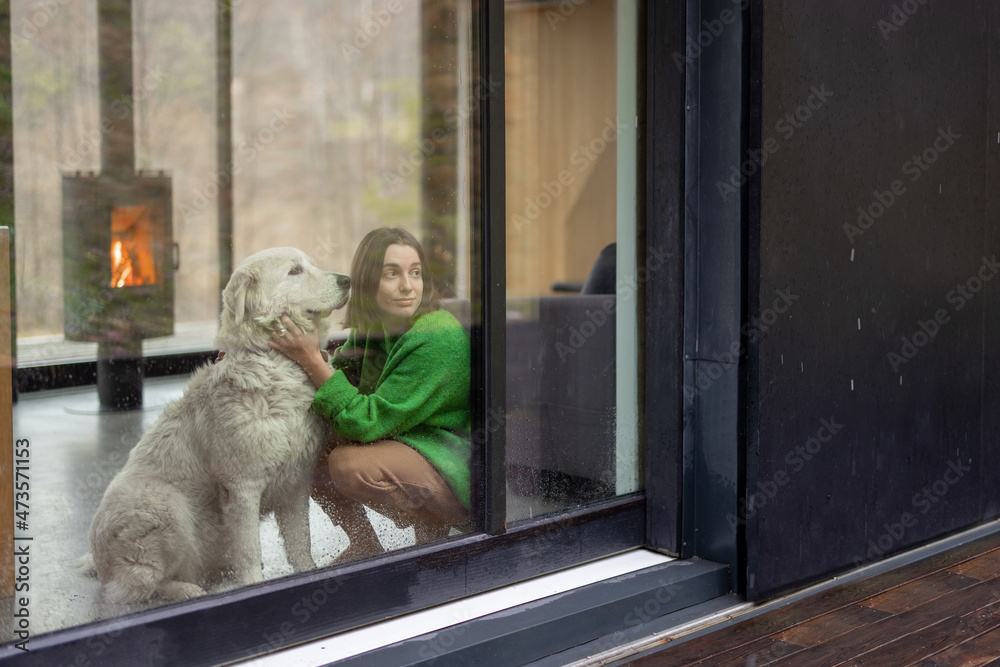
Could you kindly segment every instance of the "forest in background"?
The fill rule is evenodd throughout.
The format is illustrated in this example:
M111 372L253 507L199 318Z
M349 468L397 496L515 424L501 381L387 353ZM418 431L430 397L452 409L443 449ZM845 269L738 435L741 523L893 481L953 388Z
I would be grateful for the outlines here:
M413 0L351 2L254 0L233 3L232 165L216 164L216 8L214 3L180 0L169 3L134 0L134 99L122 101L135 121L136 169L167 172L173 179L174 239L181 246L175 312L178 323L216 320L218 303L217 183L231 173L234 185L234 261L268 246L293 245L310 252L324 268L348 272L352 253L365 232L381 224L406 226L419 235L421 116L420 2ZM99 170L100 113L98 96L96 0L13 1L12 6L17 310L19 338L62 332L62 229L61 174Z

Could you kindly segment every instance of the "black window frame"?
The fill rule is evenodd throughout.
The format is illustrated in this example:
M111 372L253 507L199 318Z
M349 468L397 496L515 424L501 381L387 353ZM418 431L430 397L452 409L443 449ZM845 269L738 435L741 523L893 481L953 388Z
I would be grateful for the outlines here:
M641 431L644 454L645 490L507 526L506 522L503 409L504 400L505 318L504 103L503 86L491 86L492 94L480 100L478 130L483 133L478 204L484 233L473 239L481 268L478 299L483 311L472 331L474 355L474 411L488 443L474 460L481 474L475 486L478 531L440 543L393 552L374 562L360 562L298 574L183 603L174 604L31 637L31 658L39 664L94 663L206 665L238 660L510 584L553 571L642 546L674 555L681 554L682 429L683 415L681 334L683 327L684 241L685 68L678 68L672 56L685 51L687 2L647 0L639 2L639 166L639 256L653 260L653 249L674 248L669 266L649 274L640 293ZM504 0L480 0L476 6L480 78L493 83L504 80ZM58 375L52 366L40 375ZM0 656L14 650L8 643Z

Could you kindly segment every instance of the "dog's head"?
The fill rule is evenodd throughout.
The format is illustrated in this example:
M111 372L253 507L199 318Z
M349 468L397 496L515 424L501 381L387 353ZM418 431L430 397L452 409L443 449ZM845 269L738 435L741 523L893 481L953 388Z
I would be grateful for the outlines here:
M318 269L309 256L296 248L272 248L254 254L247 258L236 268L223 293L223 308L216 344L222 350L244 347L266 349L270 334L282 314L288 314L296 324L306 332L316 328L326 331L331 312L345 305L350 292L350 279L347 275Z

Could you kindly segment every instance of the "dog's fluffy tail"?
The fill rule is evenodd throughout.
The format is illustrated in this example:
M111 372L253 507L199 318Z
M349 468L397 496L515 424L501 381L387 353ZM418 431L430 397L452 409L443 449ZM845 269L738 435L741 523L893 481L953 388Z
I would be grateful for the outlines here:
M104 588L104 600L110 602L118 604L131 604L144 602L150 598L156 591L163 578L163 574L160 569L152 566L140 564L121 564L114 569L114 578L106 582Z
M77 560L76 569L79 574L97 579L97 568L91 553L88 553Z
M162 577L162 573L157 568L138 564L123 564L115 570L115 578L106 583L104 590L104 599L109 602L116 603L135 603L144 601L150 597L156 589ZM98 574L93 554L88 553L76 561L76 568L79 573L86 576L97 578Z
M155 594L159 594L168 601L181 601L204 595L205 591L195 584L164 580L162 570L154 565L135 563L121 563L114 570L114 578L106 583L103 590L103 600L115 604L132 604L144 602ZM76 569L80 574L95 578L99 577L92 553L88 553L76 561Z

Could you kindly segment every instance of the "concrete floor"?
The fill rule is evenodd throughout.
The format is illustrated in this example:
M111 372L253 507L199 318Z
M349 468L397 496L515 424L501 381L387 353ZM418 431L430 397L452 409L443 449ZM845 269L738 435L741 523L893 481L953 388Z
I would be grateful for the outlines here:
M142 409L118 412L100 412L94 387L22 395L13 408L14 438L30 440L30 506L27 531L19 530L15 536L30 537L30 602L31 636L141 609L116 607L100 602L98 582L77 572L76 563L87 551L87 534L94 513L109 482L126 461L130 449L161 412L166 403L180 396L187 382L187 376L146 380ZM319 567L327 565L347 546L347 538L313 503L310 514L314 559ZM261 528L265 579L291 575L273 517L266 519ZM401 529L379 515L370 513L385 548L392 550L413 544L413 528ZM0 600L0 642L13 639L13 599Z

